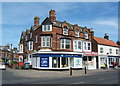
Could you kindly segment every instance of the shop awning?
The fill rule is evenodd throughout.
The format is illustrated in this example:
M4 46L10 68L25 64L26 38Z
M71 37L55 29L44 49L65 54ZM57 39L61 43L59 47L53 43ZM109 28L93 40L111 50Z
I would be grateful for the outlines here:
M82 57L82 55L72 54L33 54L33 57Z

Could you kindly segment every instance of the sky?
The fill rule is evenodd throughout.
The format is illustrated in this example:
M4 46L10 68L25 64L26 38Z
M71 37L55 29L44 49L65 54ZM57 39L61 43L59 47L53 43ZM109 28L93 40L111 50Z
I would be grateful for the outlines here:
M0 38L1 41L2 39L2 43L0 45L12 44L14 47L18 47L19 42L21 34L22 31L26 31L26 29L30 29L30 28L34 23L34 18L35 16L39 16L40 18L40 23L47 17L49 16L49 12L51 9L56 10L56 17L58 21L66 21L69 23L73 24L77 24L84 27L85 26L89 28L94 28L95 36L103 38L105 33L108 33L110 40L113 40L114 42L118 41L118 2L2 2L2 22L0 22L1 25L2 23L2 29L0 29L2 33L2 38ZM1 36L1 33L0 34Z

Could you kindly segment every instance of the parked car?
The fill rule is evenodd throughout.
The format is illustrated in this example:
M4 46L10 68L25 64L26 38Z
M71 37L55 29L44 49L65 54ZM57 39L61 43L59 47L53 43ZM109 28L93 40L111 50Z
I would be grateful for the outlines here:
M5 63L1 58L0 61L0 70L3 69L1 70L6 70Z

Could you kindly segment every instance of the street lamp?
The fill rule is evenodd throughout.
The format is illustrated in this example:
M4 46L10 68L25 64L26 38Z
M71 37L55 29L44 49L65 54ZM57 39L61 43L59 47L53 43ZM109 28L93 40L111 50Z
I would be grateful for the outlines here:
M12 43L11 46L11 61L13 61L12 52Z

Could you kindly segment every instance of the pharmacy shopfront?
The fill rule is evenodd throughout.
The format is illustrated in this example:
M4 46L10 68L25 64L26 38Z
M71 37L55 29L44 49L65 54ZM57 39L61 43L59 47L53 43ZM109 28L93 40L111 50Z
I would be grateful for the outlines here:
M63 53L36 53L32 55L32 68L41 69L69 69L70 67L75 68L83 68L82 59L82 54L78 54L70 53L69 54Z

